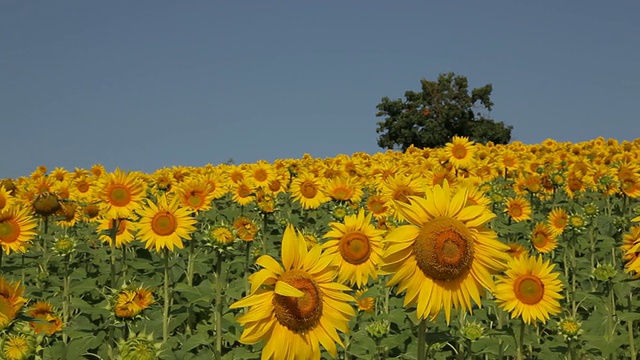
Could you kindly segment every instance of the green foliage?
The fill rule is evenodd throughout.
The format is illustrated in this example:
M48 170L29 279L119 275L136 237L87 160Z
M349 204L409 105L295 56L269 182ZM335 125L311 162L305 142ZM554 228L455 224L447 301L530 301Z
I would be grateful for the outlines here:
M377 106L378 112L376 116L385 117L384 121L378 122L377 133L381 134L378 140L378 145L382 148L390 149L399 148L405 150L412 145L416 147L439 147L444 145L454 136L464 136L475 142L482 143L492 142L496 144L505 144L510 141L512 126L505 126L503 122L497 122L485 117L482 110L491 111L493 104L491 100L492 85L488 84L482 87L472 89L469 94L467 78L453 73L440 74L437 81L421 80L421 92L406 91L403 99L391 100L387 97L383 97L381 102Z

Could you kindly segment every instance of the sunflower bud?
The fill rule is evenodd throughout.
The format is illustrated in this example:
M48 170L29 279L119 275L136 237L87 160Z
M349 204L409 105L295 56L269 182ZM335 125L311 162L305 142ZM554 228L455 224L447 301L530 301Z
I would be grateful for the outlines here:
M559 331L565 339L570 340L576 339L583 331L581 328L581 323L573 318L571 317L566 317L560 321L559 326Z
M51 215L57 212L61 207L58 197L54 194L49 192L45 192L38 195L33 202L34 211L39 215L46 217Z
M610 280L616 275L617 271L612 265L608 264L601 264L603 265L598 265L593 271L593 275L597 280L602 281L608 281Z
M389 333L390 329L390 323L387 319L382 319L373 322L366 327L366 330L372 338L376 339L377 338L381 338L385 336Z
M56 238L54 236L54 243L53 250L61 256L65 256L71 254L75 249L77 243L75 239L66 235Z
M132 333L127 340L120 340L118 347L119 356L118 357L119 360L153 360L159 358L161 343L154 343L152 334L147 335L142 332L138 333L132 332Z
M483 337L485 329L480 322L467 322L461 330L463 336L473 342Z
M16 186L12 179L6 178L7 179L0 180L0 188L3 187L4 187L7 192L13 196L14 195L15 195Z

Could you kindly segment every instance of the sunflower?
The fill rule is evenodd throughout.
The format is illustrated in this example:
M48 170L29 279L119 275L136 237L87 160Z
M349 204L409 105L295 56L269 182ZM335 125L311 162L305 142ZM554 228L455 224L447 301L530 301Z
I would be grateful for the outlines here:
M254 240L258 230L258 228L254 221L250 219L243 216L236 218L233 223L233 227L239 239L249 242Z
M375 309L375 297L369 297L371 296L363 297L363 296L368 290L366 287L355 292L356 303L358 311L363 311L369 313L373 313Z
M390 202L386 200L384 196L380 194L373 194L367 198L366 203L366 209L377 219L383 218L387 217L390 213Z
M322 204L330 200L330 199L322 190L322 179L319 178L310 173L301 173L291 182L290 193L294 200L298 201L301 205L303 209L313 209L317 208Z
M1 331L8 327L15 318L22 307L25 304L26 300L22 295L25 289L25 286L20 286L20 282L15 282L7 283L4 278L0 275L0 331Z
M561 311L558 300L564 297L560 294L563 288L562 282L558 279L559 273L553 271L555 264L550 264L550 260L543 262L542 257L531 257L524 255L519 258L513 258L509 263L505 276L499 276L494 293L497 304L503 309L511 314L511 318L521 317L525 323L530 324L538 320L544 323L553 315L558 315Z
M138 180L137 176L133 173L126 173L117 168L114 173L105 174L101 179L97 195L101 202L106 217L111 219L118 218L128 218L132 217L134 211L138 209L142 206L142 200L144 196L144 184Z
M557 236L561 234L568 225L568 215L567 211L562 208L554 208L549 214L547 218L547 222L553 232Z
M220 244L227 245L232 243L236 237L234 228L228 225L224 224L220 224L209 231L209 237L212 242L216 244Z
M553 250L557 247L557 236L552 229L548 224L539 222L534 227L531 234L531 241L534 247L538 252L545 253L551 252Z
M31 336L24 334L8 334L2 343L2 359L7 360L25 360L31 358L36 349L36 345L35 341Z
M268 255L264 255L257 259L256 263L263 268L249 277L251 288L250 295L230 305L231 308L249 307L248 311L236 319L245 328L239 341L246 344L254 344L264 339L265 343L262 352L262 359L320 359L320 344L335 358L337 354L336 343L344 346L336 330L346 333L349 331L348 322L356 313L349 303L356 300L345 292L350 288L332 281L336 275L335 267L331 267L332 257L322 253L321 246L316 246L308 251L302 233L297 233L293 226L288 225L284 232L282 243L282 265Z
M472 161L474 157L475 151L474 143L471 140L470 142L468 137L453 136L452 140L445 145L445 151L448 157L449 162L457 168L466 168Z
M135 317L154 303L154 299L152 291L144 288L139 288L137 289L126 289L119 292L115 297L114 312L115 315L120 318L130 319Z
M231 183L230 185L232 196L233 201L239 205L243 206L249 204L255 200L255 192L253 188L253 184L247 179L243 179L235 183Z
M332 229L323 236L329 240L323 244L326 253L334 255L334 262L338 267L338 282L346 283L350 286L356 285L360 287L366 285L370 277L375 280L377 279L377 269L383 252L382 237L385 231L376 229L371 222L372 214L366 214L362 208L357 215L345 216L343 222L332 222L328 224Z
M176 187L176 195L180 201L182 206L194 212L201 211L205 211L211 209L212 202L214 194L210 191L210 186L203 176L193 176L188 179L180 183Z
M99 237L101 241L107 243L111 246L112 240L111 233L112 229L117 225L115 236L115 248L121 248L134 240L137 229L137 223L124 219L118 220L103 218L98 220L97 232L100 233Z
M42 334L51 335L61 330L63 326L63 322L53 309L52 304L46 301L37 301L26 310L27 315L35 319L35 321L30 321L29 326L33 329L36 334Z
M634 272L633 278L640 278L640 226L632 226L628 232L624 234L623 239L623 244L621 245L621 249L623 253L623 259L625 263L625 272L628 273Z
M97 183L94 177L83 176L72 181L71 191L70 195L71 199L81 202L84 202L92 196L93 192L91 191Z
M342 177L336 177L325 181L324 192L334 200L341 201L348 201L354 203L359 203L363 195L362 185L360 184L352 178Z
M146 206L138 211L141 218L138 224L138 233L140 240L146 242L145 248L149 249L154 247L159 252L162 248L167 248L172 251L174 247L183 248L182 239L191 239L191 233L195 231L195 226L196 220L190 216L191 213L185 208L179 207L178 199L174 196L170 203L163 193L157 197L157 202L148 201Z
M269 183L276 178L276 173L272 166L268 162L261 160L256 163L249 166L248 173L250 174L249 178L256 186L263 187L268 187Z
M511 219L512 219L516 222L518 222L531 219L531 212L532 214L531 206L528 200L521 196L517 196L513 198L508 198L505 203L506 207L505 212L507 212Z
M1 212L12 207L13 206L17 203L16 199L6 190L4 186L0 186L0 212Z
M504 270L509 257L507 253L509 247L499 241L495 232L484 225L496 216L487 207L468 204L468 187L454 193L447 182L442 185L426 189L425 198L409 196L410 203L396 202L397 211L407 218L411 224L399 226L386 236L387 247L383 257L383 269L394 274L386 286L399 285L395 292L406 291L404 302L405 307L417 303L417 317L423 319L429 317L434 320L443 308L446 319L450 323L451 307L472 311L471 299L480 306L484 289L493 289L492 274Z
M31 216L28 208L12 207L11 209L0 212L0 245L3 251L8 255L11 251L15 252L26 253L26 246L36 235L37 220Z

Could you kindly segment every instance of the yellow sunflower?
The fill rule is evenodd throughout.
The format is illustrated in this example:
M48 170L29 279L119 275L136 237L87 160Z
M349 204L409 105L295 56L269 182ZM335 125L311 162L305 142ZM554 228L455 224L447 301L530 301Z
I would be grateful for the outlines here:
M513 198L508 198L506 201L506 207L505 212L507 212L511 219L512 219L516 222L518 222L531 219L531 212L532 214L531 206L528 200L521 196L517 196Z
M117 317L126 319L133 318L137 316L151 305L154 303L154 298L151 290L140 287L137 289L125 289L116 294L114 301L114 313Z
M550 259L543 263L542 256L532 257L524 255L519 258L514 258L509 262L505 277L501 275L497 281L494 293L497 304L503 309L511 314L511 318L521 317L525 323L530 324L538 320L544 323L553 315L557 315L561 312L559 300L564 297L560 294L563 288L562 282L558 279L559 273L553 271L555 264L550 264Z
M467 167L472 161L474 157L475 151L474 143L466 137L453 136L452 140L445 145L445 151L448 157L449 162L457 168L463 168Z
M51 303L44 301L37 301L26 310L26 314L37 321L30 321L29 326L33 329L36 334L44 334L51 335L61 330L63 326L63 322L53 309L53 307Z
M334 200L341 201L348 201L354 203L359 203L363 195L362 185L352 178L342 177L334 177L336 178L329 179L325 181L324 192Z
M246 179L242 179L235 183L231 183L230 186L233 201L238 204L242 206L249 204L255 200L255 193L253 185L250 181Z
M560 235L568 225L568 215L567 211L562 208L554 208L549 214L547 218L547 222L556 236Z
M181 205L194 212L201 211L205 211L211 208L213 197L210 186L203 176L193 176L188 179L180 183L176 187L176 195L180 201Z
M0 245L3 251L8 255L11 251L23 253L26 252L26 246L36 235L37 220L31 216L27 208L13 207L11 209L0 212Z
M366 214L362 208L357 215L345 216L343 222L332 222L328 224L332 229L323 236L329 240L323 244L326 253L334 255L334 262L338 267L338 282L346 283L350 286L356 285L362 287L367 284L370 277L376 281L378 268L383 253L382 238L385 231L376 229L371 222L372 214Z
M13 206L17 203L16 199L6 190L4 186L0 186L0 212L1 212L12 207Z
M262 359L321 359L320 343L335 359L337 355L336 343L344 347L336 329L346 334L349 330L348 322L355 314L354 308L348 303L356 301L353 297L345 293L349 288L333 281L336 275L335 267L331 266L332 257L322 253L321 246L316 246L308 251L303 236L290 225L285 230L282 241L282 265L267 254L257 259L256 263L263 268L249 277L251 284L250 295L232 304L229 308L249 307L248 311L236 319L245 328L239 340L246 344L254 344L264 339L265 343L262 352Z
M138 212L141 218L138 224L138 234L140 240L146 242L145 246L147 249L154 248L159 252L165 247L172 251L174 247L183 248L183 244L182 239L191 240L191 233L195 231L195 226L196 221L187 209L179 207L178 199L174 196L170 203L163 193L157 197L157 202L148 201L147 206L142 208Z
M2 359L7 360L25 360L31 358L36 349L36 343L34 338L25 334L8 334L2 343Z
M623 239L623 244L621 245L621 249L623 253L623 259L625 263L625 272L629 273L633 272L633 278L640 278L640 226L632 226L628 232L624 234Z
M300 173L292 182L290 188L290 193L293 199L299 202L303 209L313 209L317 208L324 203L331 199L322 191L322 179L319 178L310 173Z
M547 253L553 251L557 246L557 235L553 232L552 227L545 223L537 223L534 227L531 234L531 240L534 247L538 252L543 253Z
M390 213L390 201L386 200L384 196L380 194L373 194L367 198L366 203L366 209L377 219L383 218L387 217Z
M0 275L0 331L1 331L8 327L16 317L22 307L26 303L26 298L22 297L25 287L20 285L20 282L15 282L7 283L4 278Z
M100 200L103 207L103 214L108 218L114 219L117 218L128 218L132 217L133 212L141 207L145 189L143 183L137 180L137 176L133 173L126 173L117 168L114 173L105 174L101 179L97 195Z
M468 204L468 187L463 187L461 191L453 192L446 181L441 185L426 189L425 198L409 196L410 203L396 202L397 211L403 215L411 224L397 227L386 236L387 247L383 257L383 269L394 274L386 286L398 285L397 294L406 290L404 305L409 306L417 303L417 316L422 319L429 317L434 320L443 308L446 320L449 324L452 307L472 311L471 299L480 306L485 289L493 289L494 284L492 274L504 270L509 257L507 253L509 247L499 241L495 232L484 225L496 216L487 207Z
M98 220L97 232L100 233L99 237L101 241L111 245L112 240L111 233L113 227L117 225L115 240L115 248L121 248L134 240L137 229L137 223L125 219L119 220L103 218Z

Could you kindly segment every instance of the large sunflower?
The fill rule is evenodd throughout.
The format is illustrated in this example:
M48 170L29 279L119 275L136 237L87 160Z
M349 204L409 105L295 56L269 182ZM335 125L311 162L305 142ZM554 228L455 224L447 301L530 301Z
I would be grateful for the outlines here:
M369 277L377 279L377 268L380 263L383 250L381 241L385 230L378 230L371 222L372 214L365 215L365 211L361 209L358 214L344 217L344 223L336 222L329 223L331 230L323 236L330 240L323 244L327 254L334 254L334 262L338 267L338 282L347 283L351 286L356 285L360 288L367 284Z
M147 249L154 248L159 252L162 248L167 248L172 251L174 247L183 248L182 239L191 239L191 234L195 229L196 220L191 217L191 213L185 208L181 208L176 197L169 203L165 195L162 194L158 196L156 203L148 201L147 206L138 211L141 217L138 226L139 231L138 234L141 241L145 241Z
M555 315L561 312L559 300L564 297L560 294L563 288L562 282L558 279L559 273L552 272L555 266L548 260L544 263L541 256L533 257L524 254L519 258L514 258L509 262L506 274L498 279L494 293L497 302L500 307L511 314L511 318L522 317L524 322L530 324L538 320L544 323L549 319L550 315Z
M9 255L11 251L25 253L27 248L25 247L36 234L35 228L37 227L37 220L31 216L28 208L12 207L11 209L0 212L0 242L1 250Z
M333 357L337 356L336 343L343 345L337 331L348 332L348 322L356 313L349 303L356 300L345 292L350 288L332 281L336 275L335 267L331 266L332 257L322 253L321 246L315 246L307 251L304 237L290 225L285 230L282 241L282 265L268 255L263 255L255 261L263 268L249 277L251 284L251 294L233 304L229 308L249 307L248 311L236 319L245 328L239 340L244 344L254 344L265 338L262 359L320 359L320 343Z
M406 291L404 302L405 306L417 304L417 316L422 319L429 317L433 319L444 309L446 321L450 322L451 307L472 311L471 299L480 306L484 289L493 289L494 284L492 274L504 270L509 257L509 247L497 240L497 234L484 225L496 216L485 207L468 203L468 187L463 187L460 191L454 192L450 188L446 181L441 185L426 189L425 198L409 196L410 203L396 202L397 211L411 223L392 230L386 237L388 245L384 253L383 270L395 273L386 286L399 285L395 292Z
M113 219L118 218L130 218L133 212L142 206L142 200L144 196L144 184L137 180L135 173L126 173L117 168L114 173L110 173L103 175L99 184L98 197L101 201L104 211L105 217Z

